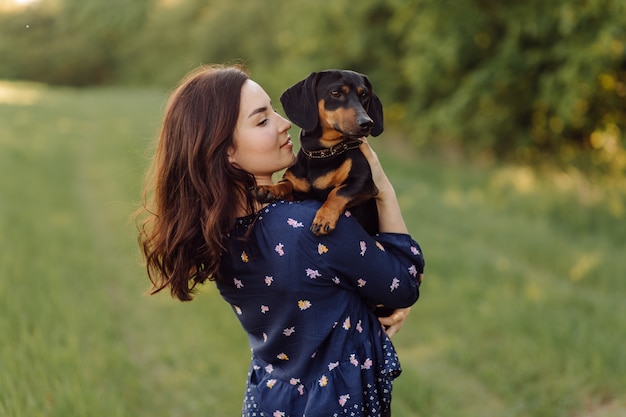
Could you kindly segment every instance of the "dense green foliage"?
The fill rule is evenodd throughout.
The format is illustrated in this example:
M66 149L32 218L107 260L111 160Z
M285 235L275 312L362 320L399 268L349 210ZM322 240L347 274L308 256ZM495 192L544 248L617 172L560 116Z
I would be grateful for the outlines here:
M472 0L325 0L321 1L191 0L41 0L33 6L0 13L0 78L35 80L54 84L81 85L112 83L155 84L170 87L191 68L203 63L245 62L254 76L275 97L286 87L315 70L327 68L351 68L369 75L385 104L387 123L402 127L414 143L469 149L488 157L507 155L534 162L545 157L567 163L585 164L609 173L625 171L624 131L626 126L626 3L622 0L564 0L511 2ZM584 162L576 160L583 152Z
M139 206L142 182L166 98L164 91L127 88L72 89L0 82L0 359L0 417L118 417L237 416L240 411L249 356L248 342L230 307L222 300L210 282L192 303L179 303L165 294L147 297L148 279L141 262L131 213ZM404 371L394 384L393 411L399 417L617 417L626 414L626 361L623 351L626 338L626 292L624 245L626 238L626 182L594 183L578 170L541 172L522 166L493 166L486 168L442 161L415 154L405 143L389 135L371 141L395 187L409 229L424 248L427 264L421 297L404 327L394 339Z

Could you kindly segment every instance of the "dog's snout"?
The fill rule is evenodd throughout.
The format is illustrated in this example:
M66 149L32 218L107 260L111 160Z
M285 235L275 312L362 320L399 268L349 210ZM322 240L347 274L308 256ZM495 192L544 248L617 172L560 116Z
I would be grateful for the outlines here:
M359 125L361 129L365 130L370 129L373 125L373 121L371 118L367 117L363 117L358 120L358 125Z

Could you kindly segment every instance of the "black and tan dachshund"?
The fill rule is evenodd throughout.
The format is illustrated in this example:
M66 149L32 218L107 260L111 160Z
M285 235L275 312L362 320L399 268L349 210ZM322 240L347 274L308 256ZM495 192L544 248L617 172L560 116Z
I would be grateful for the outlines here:
M373 198L378 191L373 181L369 164L359 148L361 138L369 135L378 136L383 130L383 113L381 101L374 93L367 77L356 72L343 70L328 70L312 73L308 77L289 88L282 94L280 99L288 119L301 128L300 138L301 146L295 163L287 169L282 179L276 185L256 187L254 191L257 199L263 203L276 199L297 199L314 198L324 202L316 214L311 229L317 235L327 234L334 230L339 217L348 208L370 234L378 232L378 215Z

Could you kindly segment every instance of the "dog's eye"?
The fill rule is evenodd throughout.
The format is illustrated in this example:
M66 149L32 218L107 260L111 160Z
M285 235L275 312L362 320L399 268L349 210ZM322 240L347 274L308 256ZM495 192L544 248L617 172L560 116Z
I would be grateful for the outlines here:
M339 90L332 90L330 93L331 96L335 98L340 98L342 94L341 93Z

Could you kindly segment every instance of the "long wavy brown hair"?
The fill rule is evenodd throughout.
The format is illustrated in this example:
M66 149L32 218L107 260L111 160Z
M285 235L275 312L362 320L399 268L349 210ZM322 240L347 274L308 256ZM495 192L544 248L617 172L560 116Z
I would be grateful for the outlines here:
M233 146L233 134L239 113L242 86L249 78L245 69L234 66L204 66L193 71L183 79L168 101L158 141L156 152L149 170L143 197L143 208L138 215L139 244L145 258L147 272L153 286L152 294L169 287L172 296L183 301L191 300L197 284L208 280L219 280L222 256L227 252L226 243L227 234L234 227L238 212L254 213L255 203L248 189L256 184L253 176L228 162L228 152Z

